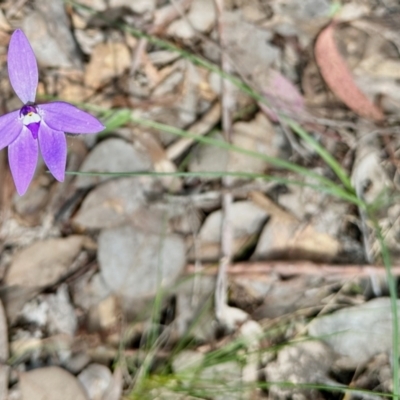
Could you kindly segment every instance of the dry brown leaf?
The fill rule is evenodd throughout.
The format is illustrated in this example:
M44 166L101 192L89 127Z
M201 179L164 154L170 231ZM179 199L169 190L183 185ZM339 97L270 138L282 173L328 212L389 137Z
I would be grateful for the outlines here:
M334 37L334 32L335 24L331 23L319 34L315 46L315 57L321 73L328 86L339 99L345 103L348 107L361 116L374 121L381 121L385 118L383 112L369 100L366 96L356 85L350 70L345 61L342 57L336 45Z

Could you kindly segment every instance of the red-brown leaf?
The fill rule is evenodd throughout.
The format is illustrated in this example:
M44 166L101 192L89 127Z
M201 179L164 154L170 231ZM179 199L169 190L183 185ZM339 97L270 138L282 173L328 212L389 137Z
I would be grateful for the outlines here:
M385 118L383 112L369 100L366 96L357 86L349 68L339 52L334 39L334 22L325 28L318 36L315 47L315 57L321 73L328 86L336 96L352 110L361 116L374 121L381 121Z

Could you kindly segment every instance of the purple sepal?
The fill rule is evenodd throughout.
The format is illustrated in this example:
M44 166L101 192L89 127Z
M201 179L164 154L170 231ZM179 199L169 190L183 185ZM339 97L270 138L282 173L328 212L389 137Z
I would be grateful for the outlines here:
M27 127L23 126L21 132L17 138L9 145L8 150L9 162L11 171L18 194L21 196L25 193L34 175L38 157L38 141L32 138L32 134Z
M66 102L51 102L53 103L42 104L37 106L42 112L42 118L50 128L68 133L83 134L97 133L101 131L105 128L101 122L90 114Z
M23 128L23 124L19 118L19 110L17 110L6 114L0 117L0 150L11 144L18 136Z
M34 53L24 33L20 29L16 29L12 35L10 40L8 52L8 71L11 84L18 97L24 104L35 101L36 93L38 82L38 68Z
M54 177L60 182L64 181L67 153L67 146L65 134L63 132L54 130L50 128L42 121L39 131L39 144L42 156L45 163Z

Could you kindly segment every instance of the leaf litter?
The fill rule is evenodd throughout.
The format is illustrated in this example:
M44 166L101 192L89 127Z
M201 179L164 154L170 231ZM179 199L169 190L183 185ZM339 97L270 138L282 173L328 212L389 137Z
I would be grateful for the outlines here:
M377 228L381 230L396 268L399 258L399 128L398 41L389 17L400 11L371 1L346 3L332 20L332 3L325 0L226 1L222 2L190 0L148 1L57 0L50 4L4 1L0 6L0 84L3 90L2 114L20 108L7 79L6 51L11 32L22 27L37 56L40 73L38 93L41 102L58 99L76 103L99 117L108 127L102 135L68 137L67 171L76 171L61 184L52 179L41 160L29 189L22 198L17 195L7 168L1 174L1 298L6 318L0 318L1 398L72 398L112 400L121 398L178 399L327 399L351 385L350 399L363 397L358 390L368 389L367 398L378 398L380 391L391 392L391 311L387 298L388 282L383 278ZM368 205L367 209L330 194L314 177L297 175L268 163L268 157L277 157L307 168L341 186L334 172L318 156L318 145L323 146L351 178L355 193ZM226 89L219 71L222 54L229 62L230 72L247 86ZM256 158L224 148L196 142L195 137L210 137L267 157ZM197 136L183 137L133 121L150 120L184 130ZM318 144L312 147L291 130L288 116L303 126ZM228 290L222 293L216 275L229 252L233 256L226 269ZM217 295L225 298L220 320L214 315ZM226 133L226 110L230 109L231 131ZM196 57L206 57L215 67L196 62ZM131 27L152 37L131 36Z

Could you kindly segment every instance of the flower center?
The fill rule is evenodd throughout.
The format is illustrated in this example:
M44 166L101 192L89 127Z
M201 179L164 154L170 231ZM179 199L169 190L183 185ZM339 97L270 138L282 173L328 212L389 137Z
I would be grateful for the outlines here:
M22 123L30 130L34 139L37 139L38 135L39 125L40 127L41 116L38 114L37 109L34 105L30 104L26 104L21 108L20 113L20 118L22 119Z

